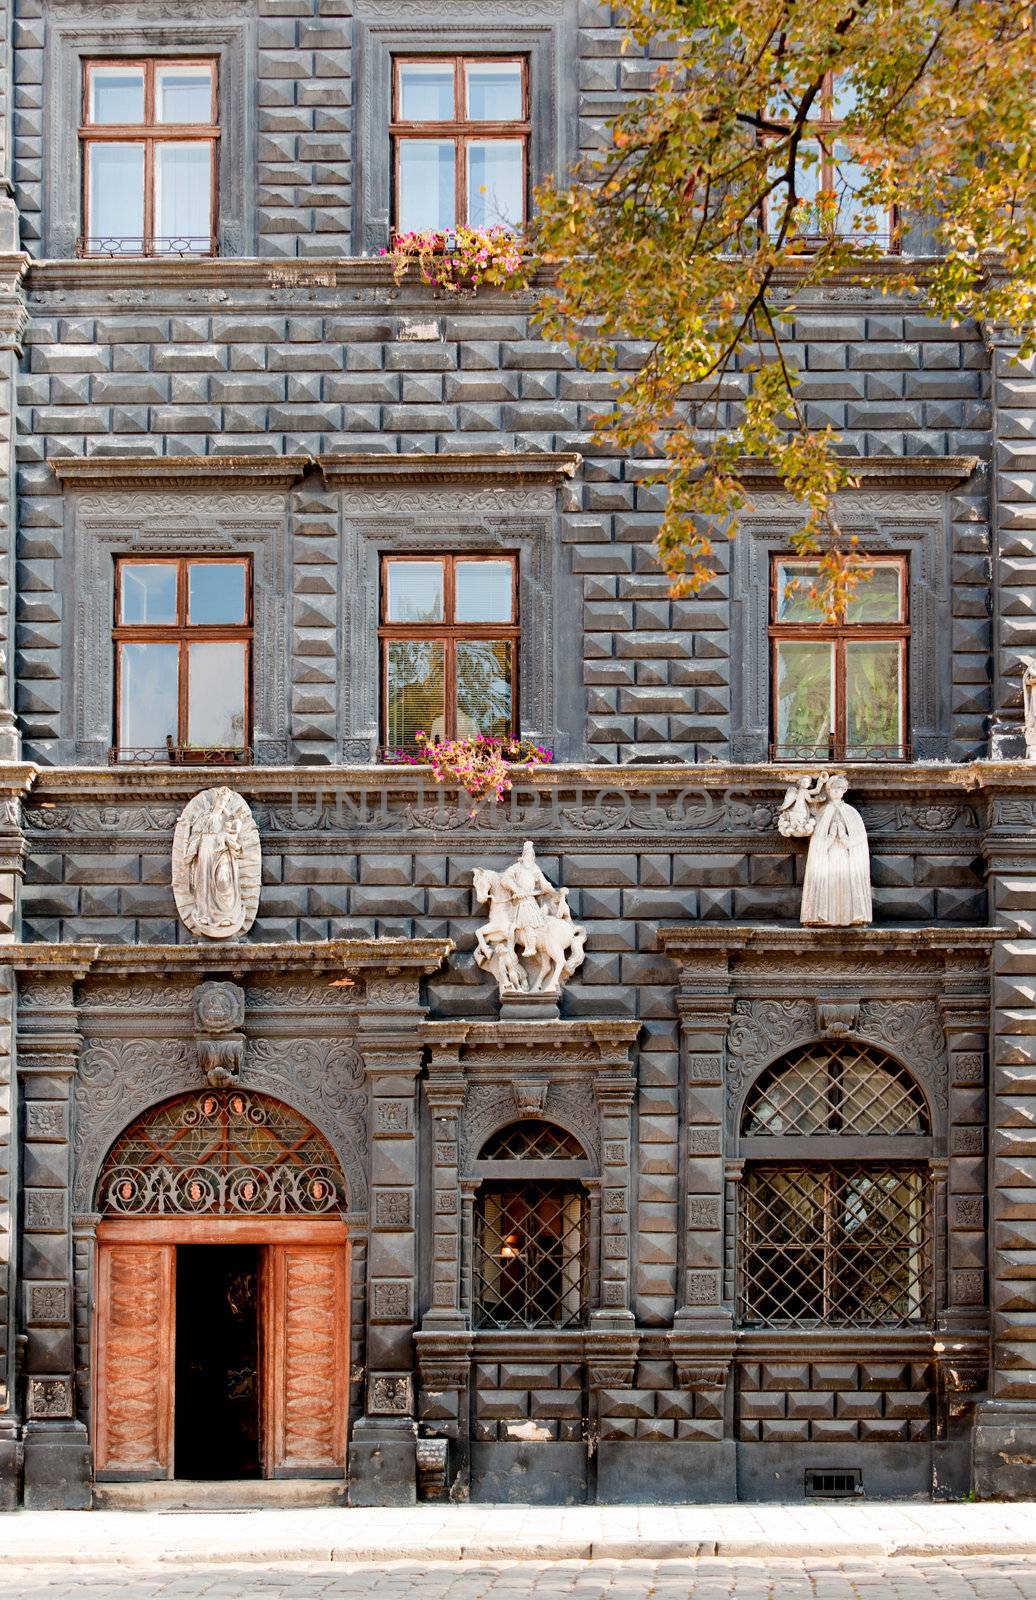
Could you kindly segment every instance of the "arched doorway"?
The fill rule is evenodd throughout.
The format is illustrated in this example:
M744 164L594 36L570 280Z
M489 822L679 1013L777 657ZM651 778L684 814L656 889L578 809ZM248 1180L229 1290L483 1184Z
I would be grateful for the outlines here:
M179 1096L149 1109L120 1136L107 1157L98 1184L94 1340L94 1459L97 1480L342 1477L345 1469L348 1379L348 1245L342 1214L347 1200L341 1171L327 1140L297 1112L268 1096L230 1087Z

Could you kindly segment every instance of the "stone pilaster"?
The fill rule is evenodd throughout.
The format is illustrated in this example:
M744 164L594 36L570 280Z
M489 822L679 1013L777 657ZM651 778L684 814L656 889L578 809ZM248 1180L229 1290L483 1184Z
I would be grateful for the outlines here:
M601 1226L601 1276L600 1309L592 1313L591 1326L595 1328L632 1326L630 1235L631 1211L631 1112L635 1085L627 1063L624 1067L617 1064L596 1074L594 1087L600 1116L601 1144L600 1222Z
M1032 1462L1036 1457L1036 1135L1036 1010L1032 1004L1036 980L1036 852L1031 833L996 836L997 824L1008 819L1009 802L994 801L991 819L994 831L989 846L989 885L992 919L1011 933L994 947L989 1112L989 1201L991 1345L990 1400L978 1407L974 1445L974 1489L981 1496L1030 1498L1032 1491Z
M432 1049L425 1095L430 1125L432 1184L430 1199L431 1265L430 1303L416 1336L420 1379L417 1420L425 1440L442 1440L442 1473L425 1468L419 1459L419 1482L427 1494L440 1495L451 1482L467 1483L470 1469L470 1353L473 1341L462 1305L462 1234L463 1212L459 1178L459 1136L465 1097L465 1079L459 1053L467 1029L461 1024L455 1031L440 1024Z
M1036 623L1031 602L1036 580L1036 496L1032 490L1036 465L1036 363L1031 357L1024 363L1018 359L1018 338L1007 330L992 325L985 330L991 357L993 449L992 522L993 588L994 711L990 729L990 755L994 760L1023 756L1021 672L1019 653L1036 653Z
M416 1501L415 1317L414 1290L417 1275L418 1081L422 1063L418 974L367 975L357 1039L367 1073L370 1117L370 1230L367 1275L368 1334L365 1414L355 1424L350 1455L351 1502L355 1505L409 1505Z
M77 1416L75 1371L72 1237L70 1211L74 1093L80 1038L71 974L24 979L20 995L18 1075L22 1086L23 1141L21 1320L25 1330L24 1383L24 1504L30 1508L83 1508L91 1502L89 1445L84 1421Z

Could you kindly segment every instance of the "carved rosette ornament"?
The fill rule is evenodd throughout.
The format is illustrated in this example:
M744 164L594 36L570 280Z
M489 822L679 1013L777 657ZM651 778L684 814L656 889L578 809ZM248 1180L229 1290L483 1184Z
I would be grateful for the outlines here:
M476 902L489 906L489 919L476 930L475 962L496 980L501 996L527 995L558 996L562 985L583 964L586 929L573 923L567 901L568 890L551 886L537 863L532 841L525 841L520 858L501 873L477 868L472 875Z
M787 788L778 816L778 831L785 837L809 838L800 917L801 925L843 927L870 924L872 916L869 849L866 828L858 810L844 802L848 784L843 774L823 772L814 779L806 774Z
M245 799L224 785L198 793L184 808L175 826L172 856L172 885L179 915L191 933L213 939L236 938L252 926L258 909L261 875L261 843L256 825Z

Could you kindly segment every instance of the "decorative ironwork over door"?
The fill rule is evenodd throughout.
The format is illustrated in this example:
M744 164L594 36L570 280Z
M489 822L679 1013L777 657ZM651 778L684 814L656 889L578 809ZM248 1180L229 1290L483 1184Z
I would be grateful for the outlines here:
M331 1215L345 1208L344 1186L337 1161L329 1145L301 1115L271 1097L232 1089L210 1090L167 1101L144 1114L113 1146L98 1185L98 1209L106 1216L177 1215Z

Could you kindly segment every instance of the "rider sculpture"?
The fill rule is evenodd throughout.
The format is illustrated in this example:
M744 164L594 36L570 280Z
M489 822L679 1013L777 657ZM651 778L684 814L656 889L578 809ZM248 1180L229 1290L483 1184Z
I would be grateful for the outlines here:
M476 963L496 979L501 993L555 994L583 962L586 930L573 924L567 900L568 889L554 889L537 863L533 843L525 842L520 859L500 873L477 868L472 876L476 901L490 907L489 919L476 931Z

